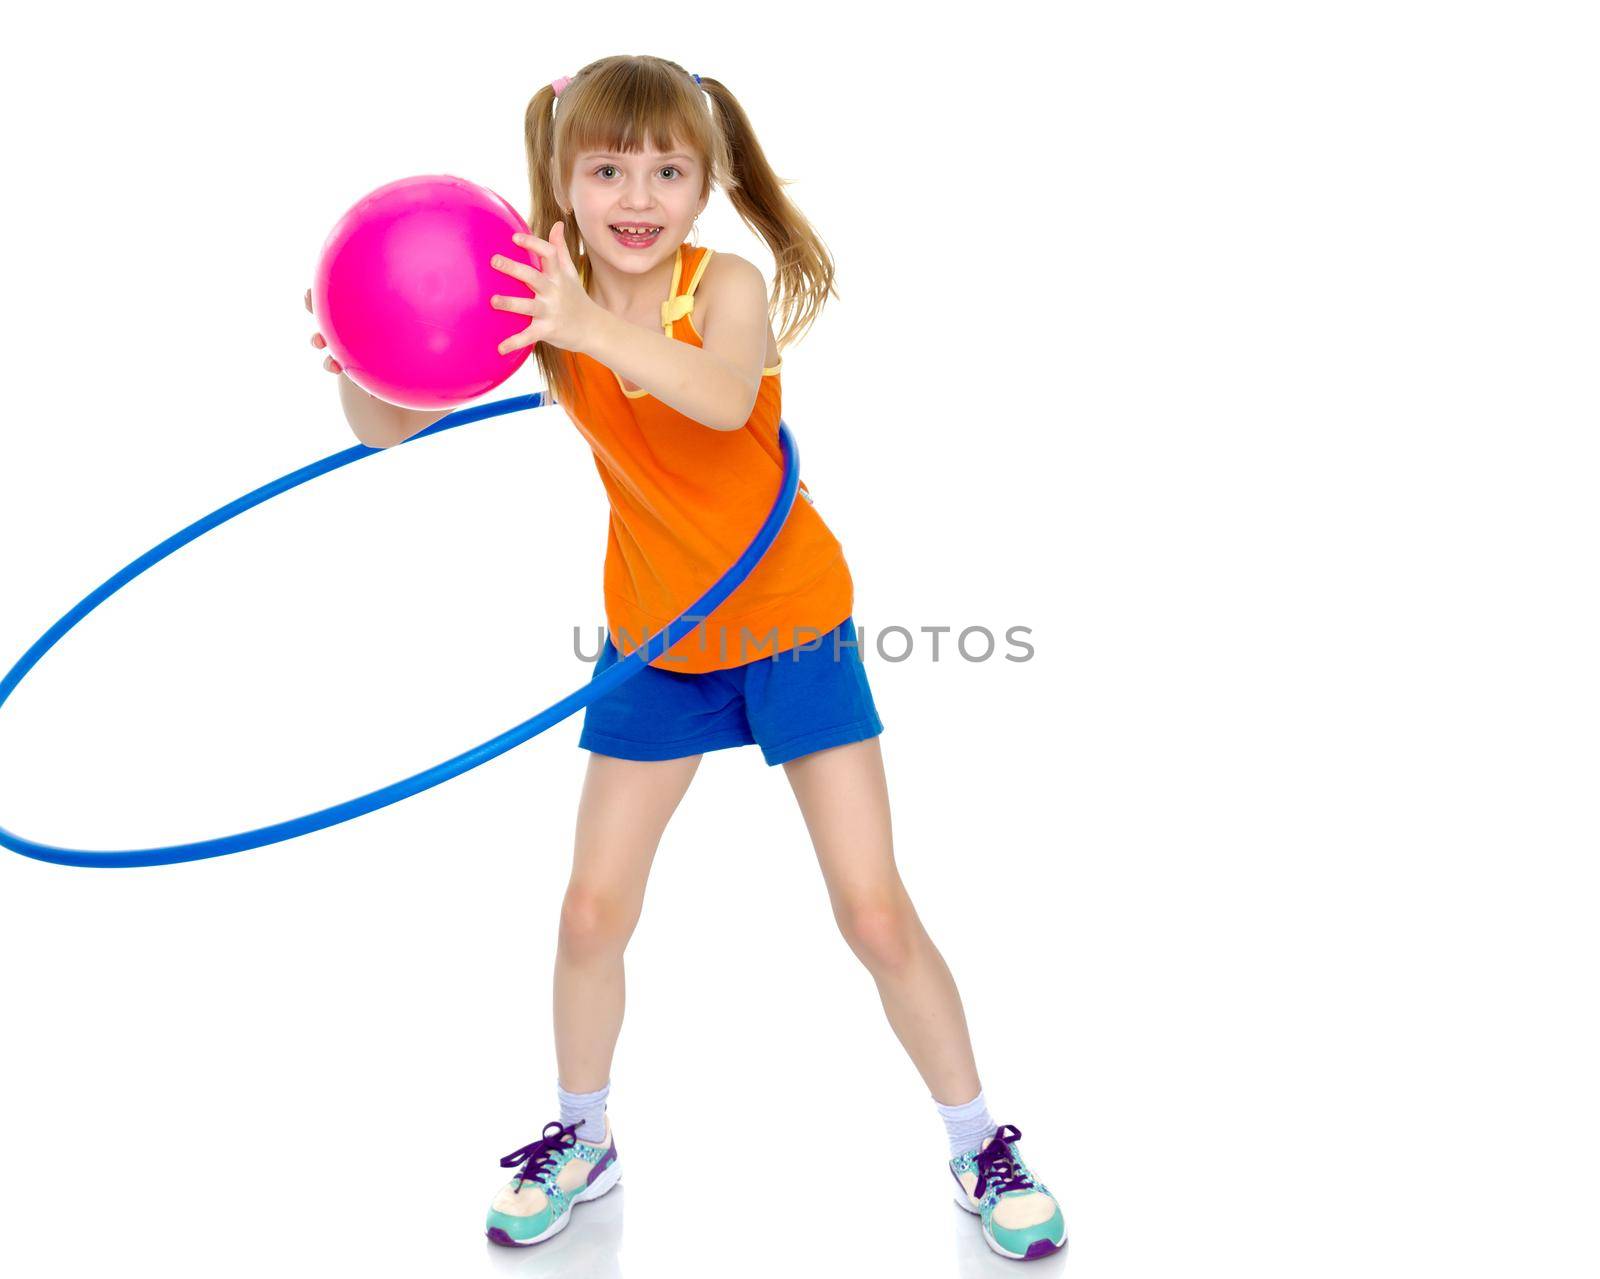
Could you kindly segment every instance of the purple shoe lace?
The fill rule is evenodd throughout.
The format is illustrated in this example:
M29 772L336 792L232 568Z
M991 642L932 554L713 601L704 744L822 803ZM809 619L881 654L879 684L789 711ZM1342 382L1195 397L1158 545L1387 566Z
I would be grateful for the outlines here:
M553 1170L561 1152L578 1144L575 1134L582 1120L565 1127L557 1120L546 1124L541 1138L501 1158L500 1165L508 1168L524 1163L516 1177L519 1182L536 1179Z
M987 1187L995 1187L997 1194L1011 1190L1034 1189L1034 1180L1026 1170L1018 1166L1019 1160L1007 1143L1020 1140L1021 1130L1012 1124L999 1125L988 1146L976 1155L977 1182L972 1194L975 1199L983 1199Z

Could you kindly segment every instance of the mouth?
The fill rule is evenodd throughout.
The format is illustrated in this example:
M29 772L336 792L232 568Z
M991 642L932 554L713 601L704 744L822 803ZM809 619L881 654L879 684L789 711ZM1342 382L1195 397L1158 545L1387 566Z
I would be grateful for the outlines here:
M625 223L621 224L610 224L610 228L618 242L630 247L645 247L654 243L662 232L663 228L659 224Z

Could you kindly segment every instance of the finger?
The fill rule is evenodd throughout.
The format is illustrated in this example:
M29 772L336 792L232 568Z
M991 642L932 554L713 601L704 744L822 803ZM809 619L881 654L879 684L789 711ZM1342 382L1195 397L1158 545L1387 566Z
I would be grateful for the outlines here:
M555 252L553 244L530 233L514 233L512 239L516 243L535 252L542 259L553 257Z
M523 281L531 287L538 283L540 273L530 264L496 254L491 260L490 265L496 269Z
M313 309L312 304L312 290L307 288L304 301L306 310L310 313Z
M497 309L527 315L531 317L537 313L534 308L538 306L542 313L542 308L538 298L501 295L493 295L490 300L491 306Z
M566 240L564 222L558 222L552 230L552 238L559 257L568 263L572 262L571 250Z
M506 355L541 340L542 334L534 331L536 326L530 324L529 328L504 341L499 345L498 350L501 355Z
M552 228L551 240L558 257L568 263L572 262L571 250L566 238L566 225L564 220L555 224Z
M335 359L330 355L325 358L324 367L334 373L338 373L342 371L341 367Z
M320 332L313 334L311 338L311 344L315 347L319 349L323 348L326 344Z

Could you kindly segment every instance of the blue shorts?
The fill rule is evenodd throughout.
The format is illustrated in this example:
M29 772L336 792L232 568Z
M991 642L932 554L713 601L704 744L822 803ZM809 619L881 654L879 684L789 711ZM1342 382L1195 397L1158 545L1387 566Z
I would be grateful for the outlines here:
M654 761L684 757L723 748L759 743L767 765L780 764L816 750L869 738L883 732L857 645L853 616L819 639L740 666L701 673L689 673L648 666L586 708L579 747L623 759ZM592 679L621 659L608 634Z

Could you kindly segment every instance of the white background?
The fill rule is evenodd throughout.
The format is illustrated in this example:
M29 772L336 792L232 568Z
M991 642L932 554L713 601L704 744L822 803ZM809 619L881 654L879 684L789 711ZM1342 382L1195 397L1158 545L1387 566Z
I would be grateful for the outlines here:
M867 657L881 715L901 873L962 991L990 1107L1065 1206L1072 1249L1036 1274L1594 1274L1596 713L1596 46L1578 5L1383 3L961 7L488 5L35 6L7 27L4 408L0 415L0 673L85 593L158 541L251 488L353 443L301 303L324 235L361 193L408 173L459 173L527 206L521 114L537 85L611 52L654 52L729 84L838 262L840 297L785 359L785 407L813 494L853 565L858 625L1031 627L1032 661ZM628 1176L547 1247L510 1254L481 1237L500 1159L556 1116L549 980L584 755L577 718L433 791L306 838L180 867L107 872L0 856L0 1269L15 1275L583 1275L1003 1273L951 1197L939 1117L840 936L786 779L750 748L709 755L663 842L628 962L628 1004L610 1103ZM46 843L115 849L184 842L278 821L407 776L515 725L589 678L571 629L599 624L605 502L585 443L557 410L498 419L380 454L257 508L155 567L92 614L43 661L0 712L0 826ZM700 241L773 265L719 192ZM531 361L497 395L539 390Z

